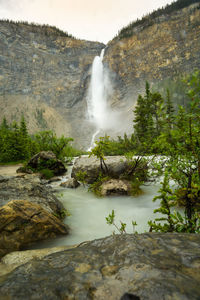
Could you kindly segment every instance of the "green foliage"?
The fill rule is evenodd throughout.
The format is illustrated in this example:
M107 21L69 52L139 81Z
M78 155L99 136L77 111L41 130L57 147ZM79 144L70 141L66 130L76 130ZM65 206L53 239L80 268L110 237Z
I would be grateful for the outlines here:
M136 177L133 181L132 179L131 186L130 195L133 196L138 196L142 194L143 194L143 190L141 189L141 185L144 183L142 182L137 178Z
M22 114L21 120L19 126L15 121L9 125L5 117L4 117L0 126L0 163L6 163L16 161L24 161L28 160L32 156L40 151L50 151L54 152L57 157L61 159L82 153L83 152L72 147L71 142L74 140L71 138L67 138L63 136L59 137L52 131L43 131L36 134L32 136L29 135L27 128L26 122Z
M129 138L125 132L124 137L118 136L118 139L116 140L112 139L108 136L106 135L103 137L101 137L101 142L102 140L104 144L103 147L103 152L104 156L111 156L120 155L124 155L127 153L135 150L136 146L135 136L132 134Z
M159 191L161 195L154 197L153 202L159 199L161 200L159 208L154 210L154 213L159 213L164 215L164 217L156 218L155 221L149 221L148 223L150 227L150 231L161 232L181 232L200 233L200 223L199 212L195 208L193 214L189 218L187 214L183 215L171 209L177 204L177 196L175 192L170 188L169 181L169 175L166 171L162 186Z
M68 143L65 147L63 151L63 155L64 157L69 159L70 161L70 158L75 157L76 157L87 154L87 151L81 150L83 149L78 149L71 145L71 143Z
M102 173L106 174L107 172L108 174L108 168L105 162L105 156L104 158L105 149L107 146L107 140L102 137L100 137L99 141L97 141L95 142L96 146L92 149L89 155L89 157L93 155L97 157L100 161L100 165Z
M179 0L167 5L163 8L158 9L149 14L145 16L141 19L137 19L136 21L132 22L127 26L121 29L115 39L121 39L131 37L135 32L135 30L140 30L140 31L154 24L159 22L159 17L162 16L162 18L165 14L169 19L169 15L176 11L195 3L199 3L199 0Z
M94 183L90 184L89 189L89 191L93 192L96 196L100 197L102 196L101 191L101 186L102 184L110 179L110 177L105 175L105 174L100 173L98 177L95 181Z
M37 120L38 125L42 128L48 128L48 125L44 117L43 118L43 113L46 111L43 109L36 108L36 110L34 114L35 115L35 119Z
M74 141L73 140L72 138L67 138L63 136L62 135L59 139L53 131L49 130L47 131L42 131L36 134L35 135L33 138L37 145L38 145L39 151L51 151L55 154L57 158L63 159L65 156L68 157L67 148L70 142Z
M48 180L49 179L53 177L54 176L54 172L51 170L47 168L48 169L41 169L39 170L42 175L42 177Z
M168 125L168 130L163 130L157 141L158 148L167 155L167 160L165 164L165 171L166 173L163 185L160 191L161 194L158 198L162 199L160 208L156 211L167 215L167 219L162 220L168 222L163 224L150 223L152 230L157 231L199 232L199 226L200 212L199 208L200 200L200 72L196 70L186 81L188 89L188 95L191 100L189 106L186 108L180 106L177 114L174 116L171 128ZM182 217L177 213L171 213L169 204L172 196L176 204L181 204L184 208L184 217ZM170 189L168 184L169 180L174 180L176 187L173 192Z
M22 161L27 159L31 157L30 156L34 154L35 146L30 137L28 134L26 124L23 115L20 122L20 126L15 122L11 123L13 124L8 124L8 123L4 116L4 118L0 126L0 162L5 162L5 163L13 161Z
M37 34L42 34L46 36L53 37L71 37L69 38L77 39L76 38L66 32L63 31L54 26L51 26L44 24L43 25L34 23L29 23L25 21L18 21L4 20L0 20L0 24L3 23L8 23L15 32L19 31L22 26L27 26L30 31Z
M141 188L141 185L149 179L148 165L149 161L142 156L133 156L133 153L129 153L126 155L127 163L127 168L126 172L122 175L121 174L121 179L125 179L131 182L131 190L130 192L132 196L138 196L142 194L143 192Z
M137 149L139 153L148 153L157 152L157 149L152 149L151 144L152 146L155 140L161 133L163 129L164 123L163 117L164 113L164 101L160 93L156 92L151 92L148 82L146 82L146 91L144 96L139 95L136 106L134 110L134 132L137 143Z
M106 221L108 225L113 225L117 230L120 234L122 234L126 233L126 223L122 223L124 222L120 221L120 227L116 224L115 219L116 215L115 217L115 212L116 211L112 210L111 214L108 215L108 217L106 217ZM132 220L133 232L136 233L135 230L135 226L137 226L137 224L134 220L133 222Z
M79 181L85 186L86 183L87 173L86 171L80 171L76 173L76 179Z
M180 75L182 74L177 74L172 78L166 78L163 80L154 84L152 87L153 92L154 91L158 91L163 95L166 100L165 103L167 103L167 98L170 97L170 101L173 107L173 110L178 111L178 109L180 105L186 107L187 107L190 100L187 94L187 85L185 81L184 83L184 77ZM169 91L169 96L168 94Z
M53 213L54 216L58 218L63 220L66 216L71 216L70 212L66 209L62 209L59 213L60 214L56 213Z
M112 210L112 213L107 216L109 217L106 217L106 221L108 225L113 225L117 230L120 234L122 234L126 233L126 224L120 221L120 225L121 225L120 227L116 225L115 220L115 212L116 211Z

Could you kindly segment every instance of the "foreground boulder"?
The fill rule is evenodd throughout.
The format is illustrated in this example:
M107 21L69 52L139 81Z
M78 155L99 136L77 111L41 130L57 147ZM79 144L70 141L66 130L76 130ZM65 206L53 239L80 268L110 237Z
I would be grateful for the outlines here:
M56 158L56 156L53 152L49 151L41 151L32 157L27 164L27 165L24 170L26 172L30 169L31 170L39 171L43 169L48 169L52 171L53 173L53 175L60 176L58 175L63 175L67 170L64 165L60 160ZM20 168L18 171L23 171L23 169Z
M34 242L50 238L56 237L57 235L66 234L68 233L68 227L61 222L58 218L49 213L40 206L25 200L15 200L10 202L6 205L0 208L0 257L12 251L18 250Z
M0 207L6 204L12 200L23 200L25 199L33 203L39 204L41 206L47 211L58 216L62 217L64 209L62 204L56 197L53 193L50 187L43 185L40 180L37 176L29 175L24 178L16 177L1 177L0 184Z
M41 259L34 259L16 269L10 274L0 278L0 300L8 300L40 299L47 300L74 299L78 300L89 299L105 300L103 299L116 300L125 299L156 300L169 299L196 300L200 299L200 276L199 267L200 263L199 256L200 235L190 234L169 234L147 233L146 234L126 235L116 235L82 244L74 249L70 249L52 254Z
M89 184L94 183L97 179L101 171L100 162L100 160L93 156L89 157L83 156L76 159L76 160L73 167L71 177L75 178L79 181L79 175L80 173L85 174L84 178L85 182ZM127 159L123 156L106 156L105 158L105 162L107 166L109 171L109 175L114 178L118 178L126 172L128 165Z
M24 264L32 260L33 259L40 259L52 253L59 252L60 252L67 249L74 248L78 245L73 245L71 246L61 246L49 248L45 248L32 250L19 251L15 251L5 255L0 261L0 277L3 275L8 274L19 266Z

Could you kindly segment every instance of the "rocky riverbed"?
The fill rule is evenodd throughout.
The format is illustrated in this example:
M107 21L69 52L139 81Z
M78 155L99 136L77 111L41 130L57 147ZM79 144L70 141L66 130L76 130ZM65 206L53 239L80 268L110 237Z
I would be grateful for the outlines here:
M0 253L0 257L4 256L4 255L13 251L20 250L35 242L49 238L53 238L59 235L67 234L70 231L67 225L63 224L62 220L65 211L63 205L55 196L52 189L45 185L46 181L40 179L40 177L36 174L28 175L22 174L18 176L14 167L6 167L1 170L4 175L0 175Z
M0 246L1 250L0 271L0 300L48 299L49 300L66 299L70 300L97 299L122 300L126 299L153 300L171 300L178 299L183 300L200 299L200 234L177 234L173 233L165 234L154 233L114 235L100 239L82 243L78 245L36 250L17 251L11 252L23 248L23 246L38 239L55 236L58 226L61 234L66 234L69 230L55 214L56 210L62 210L62 205L48 186L35 175L18 175L10 173L6 175L4 169L4 176L0 176L0 232ZM18 213L17 217L13 218L14 210ZM42 223L40 218L51 223ZM54 224L49 221L54 219ZM32 211L37 208L37 212ZM56 222L60 224L55 226Z

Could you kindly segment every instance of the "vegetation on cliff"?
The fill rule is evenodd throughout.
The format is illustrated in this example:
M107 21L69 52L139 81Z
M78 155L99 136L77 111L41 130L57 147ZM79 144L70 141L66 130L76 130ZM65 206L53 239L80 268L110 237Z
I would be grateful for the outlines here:
M133 35L135 29L141 28L143 29L148 27L152 25L156 22L157 23L159 17L163 17L165 15L169 15L172 13L189 6L189 5L197 3L200 3L200 1L198 0L180 0L176 1L171 4L169 4L162 8L158 9L147 15L146 15L141 19L137 19L136 21L132 22L127 26L121 29L115 39L121 39L129 37Z
M25 21L14 21L6 19L7 20L0 20L0 24L3 23L8 23L10 26L14 31L18 31L20 28L20 26L27 26L31 32L39 34L43 34L46 36L66 37L76 39L75 37L68 33L61 30L54 26L51 26L46 24L40 25L42 24L33 23L29 23Z

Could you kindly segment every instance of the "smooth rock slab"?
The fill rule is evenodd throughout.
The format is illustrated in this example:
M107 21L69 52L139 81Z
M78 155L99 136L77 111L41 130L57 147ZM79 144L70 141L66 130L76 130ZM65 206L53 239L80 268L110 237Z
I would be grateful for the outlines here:
M102 171L100 167L100 160L93 156L89 157L83 156L76 159L76 160L73 167L71 177L72 177L78 180L77 175L80 172L85 172L85 182L90 184L94 182L95 182L99 175ZM119 178L126 171L128 167L128 163L126 158L123 156L106 156L105 158L105 162L107 166L109 171L109 175L114 178Z
M19 267L8 275L0 277L0 300L22 300L27 299L34 300L38 299L47 300L70 299L82 300L86 299L109 300L118 300L126 293L137 296L139 299L144 300L148 299L153 300L200 300L200 235L190 234L171 234L145 233L147 234L125 235L116 235L82 244L79 247L52 254L41 259L35 259Z

